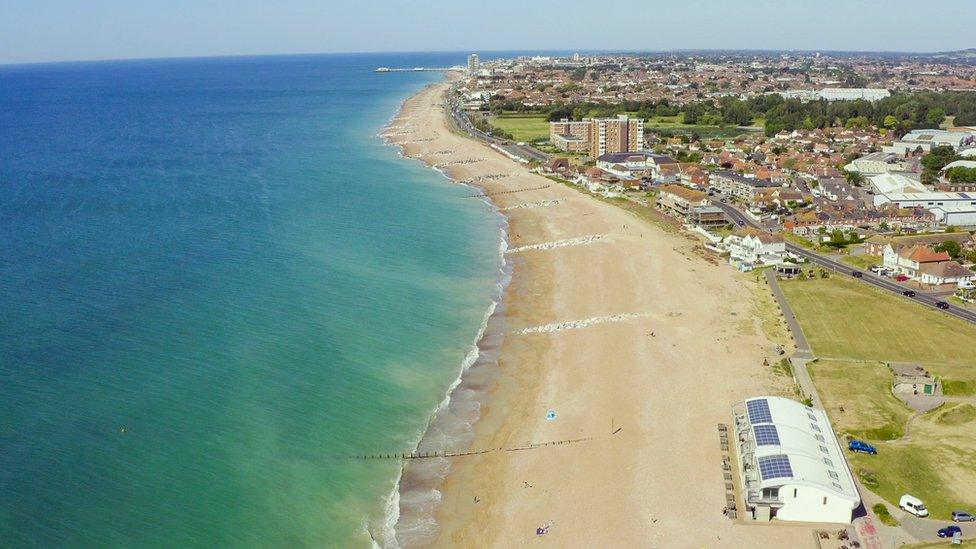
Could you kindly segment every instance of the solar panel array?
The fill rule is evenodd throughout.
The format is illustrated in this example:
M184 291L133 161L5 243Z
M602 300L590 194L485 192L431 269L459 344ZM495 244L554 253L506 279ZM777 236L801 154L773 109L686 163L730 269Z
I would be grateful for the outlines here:
M780 441L777 429L775 425L755 425L753 428L755 433L756 443L758 446L773 445L779 445Z
M758 423L771 423L772 421L771 415L767 399L758 399L747 402L747 410L750 423L754 425Z
M761 476L765 480L777 478L791 478L793 475L789 460L786 455L774 455L772 456L765 456L758 458L758 462Z

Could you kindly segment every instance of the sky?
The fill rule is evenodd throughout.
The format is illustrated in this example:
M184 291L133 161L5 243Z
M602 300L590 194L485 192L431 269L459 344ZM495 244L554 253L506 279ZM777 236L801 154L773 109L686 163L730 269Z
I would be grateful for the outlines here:
M497 0L476 2L451 0L0 0L0 64L73 60L337 52L596 50L630 51L680 49L770 49L888 51L944 51L976 47L972 23L976 18L976 2L967 0L666 0Z

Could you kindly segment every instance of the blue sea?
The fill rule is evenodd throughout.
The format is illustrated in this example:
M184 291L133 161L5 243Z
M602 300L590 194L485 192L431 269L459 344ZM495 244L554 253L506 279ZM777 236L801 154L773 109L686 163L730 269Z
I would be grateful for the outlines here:
M338 55L71 63L0 67L0 545L15 547L174 547L367 546L383 525L399 472L396 460L362 461L350 455L412 451L470 353L499 287L500 216L466 188L409 159L376 137L406 97L442 77L437 73L372 73L375 67L445 66L465 63L465 54L403 55Z

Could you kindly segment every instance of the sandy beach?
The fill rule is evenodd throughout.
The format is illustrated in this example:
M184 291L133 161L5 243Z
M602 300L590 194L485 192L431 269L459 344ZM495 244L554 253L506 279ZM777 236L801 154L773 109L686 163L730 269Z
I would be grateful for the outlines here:
M497 322L496 368L478 383L491 396L471 416L477 420L467 449L512 448L553 441L584 440L517 451L495 451L450 460L450 471L424 512L434 512L437 528L423 533L397 531L402 546L503 547L539 542L565 547L813 547L811 527L738 524L721 513L726 504L717 425L731 422L730 405L749 396L784 392L788 384L762 362L776 356L776 343L764 332L759 311L763 298L756 282L724 265L710 263L693 250L695 241L642 220L623 209L533 173L494 150L449 130L442 100L449 83L430 86L407 101L385 134L409 156L446 171L454 180L475 180L507 218L512 278L504 297L504 322ZM418 513L417 501L404 497L400 508L404 517Z

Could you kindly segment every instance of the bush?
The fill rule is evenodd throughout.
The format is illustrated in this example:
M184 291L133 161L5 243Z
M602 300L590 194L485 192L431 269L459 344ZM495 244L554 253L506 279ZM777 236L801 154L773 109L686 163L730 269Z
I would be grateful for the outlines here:
M891 515L884 503L878 503L873 506L872 510L881 522L889 526L898 526L899 522Z

